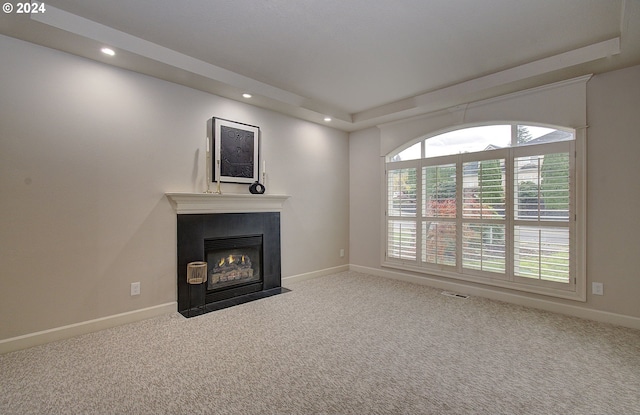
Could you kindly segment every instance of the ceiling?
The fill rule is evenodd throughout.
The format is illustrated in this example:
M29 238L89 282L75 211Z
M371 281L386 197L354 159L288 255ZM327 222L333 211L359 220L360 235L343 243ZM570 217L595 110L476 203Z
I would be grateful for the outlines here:
M0 13L0 33L234 99L347 131L353 131L367 127L578 76L640 64L640 0L213 0L194 0L183 2L172 0L47 0L45 13L26 15ZM98 51L106 44L117 52L112 58ZM241 97L245 91L254 95L250 100ZM333 118L329 124L323 120L326 116Z

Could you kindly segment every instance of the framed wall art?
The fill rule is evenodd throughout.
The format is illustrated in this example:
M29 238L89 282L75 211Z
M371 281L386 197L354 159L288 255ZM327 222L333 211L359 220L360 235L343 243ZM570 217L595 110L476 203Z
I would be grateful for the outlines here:
M251 184L259 180L259 156L260 140L259 127L214 117L208 121L207 166L207 173L209 185L222 182Z

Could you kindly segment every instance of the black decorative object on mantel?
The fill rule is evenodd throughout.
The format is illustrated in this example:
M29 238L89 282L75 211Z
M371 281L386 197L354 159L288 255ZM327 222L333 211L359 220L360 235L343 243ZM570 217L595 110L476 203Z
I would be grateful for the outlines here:
M264 185L263 185L257 181L250 185L249 190L251 194L264 194L266 189Z

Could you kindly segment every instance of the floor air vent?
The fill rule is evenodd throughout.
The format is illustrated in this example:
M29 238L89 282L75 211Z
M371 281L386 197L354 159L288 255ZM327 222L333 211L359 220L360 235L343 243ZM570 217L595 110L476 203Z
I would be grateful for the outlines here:
M440 294L451 297L466 299L470 297L467 295L445 291L444 291Z

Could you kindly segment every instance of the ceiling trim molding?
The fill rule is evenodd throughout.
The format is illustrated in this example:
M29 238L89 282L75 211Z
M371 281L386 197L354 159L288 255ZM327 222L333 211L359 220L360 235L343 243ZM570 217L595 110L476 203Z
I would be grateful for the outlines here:
M358 113L353 116L354 122L361 122L376 118L393 112L397 112L399 107L405 110L421 108L432 109L440 109L448 107L447 103L460 102L466 102L474 95L498 87L510 84L573 66L616 55L621 52L619 36L608 40L518 66L471 80L382 106ZM436 107L440 104L440 108Z
M586 75L564 80L519 91L505 94L485 99L474 101L432 111L427 113L389 122L381 123L376 125L377 128L382 129L414 121L431 118L442 114L456 112L464 112L470 109L502 101L537 93L547 90L551 90L575 84L586 84L593 76L593 74Z

